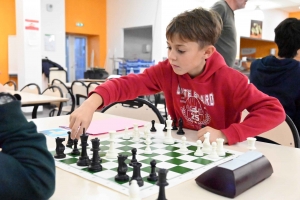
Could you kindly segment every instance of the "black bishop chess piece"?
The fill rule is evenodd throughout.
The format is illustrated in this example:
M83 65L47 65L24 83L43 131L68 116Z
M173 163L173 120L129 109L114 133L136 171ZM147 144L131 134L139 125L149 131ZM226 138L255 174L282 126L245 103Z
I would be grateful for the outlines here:
M152 125L150 131L151 132L156 132L157 131L155 127L155 120L153 120L151 121Z
M169 170L162 168L161 167L158 171L158 180L156 184L157 185L159 186L159 194L157 200L167 200L166 197L165 192L165 188L168 184L169 185L167 181L166 182L167 178L166 179L168 171Z
M100 147L99 149L100 142L101 141L97 138L91 140L92 143L93 155L91 162L88 168L90 170L96 172L101 171L102 169L101 163L102 161L100 157L98 151L99 153Z
M126 155L119 154L118 157L118 166L117 171L119 173L115 176L115 180L118 181L127 181L129 180L129 176L126 173L128 169L128 167L126 163L125 162L128 156Z
M85 130L84 130L82 135L80 136L82 147L80 156L77 162L77 165L80 166L89 166L90 162L90 160L87 154L87 146L88 134L85 133Z
M136 156L137 152L137 150L138 149L134 148L131 150L132 154L132 158L129 164L131 167L132 165L132 164L137 162Z
M56 140L56 155L55 153L54 158L58 158L57 159L61 158L65 158L66 156L66 154L64 154L65 147L62 142L65 141L65 138L61 138L57 137Z
M185 133L183 129L183 121L181 117L178 122L179 128L177 132L178 135L184 135Z
M74 142L71 138L71 132L70 131L66 132L68 133L68 140L66 146L70 148L72 148Z
M80 153L77 147L78 143L78 140L76 139L74 139L74 145L73 149L71 153L73 155L80 155Z
M177 126L176 125L177 122L176 117L173 121L172 126L172 130L178 130Z
M138 162L132 163L133 170L133 174L130 180L130 185L132 180L136 180L138 185L140 186L138 187L142 187L144 184L144 182L142 178L140 173L140 169L142 165L141 163Z
M151 168L151 172L147 178L148 181L157 181L158 179L158 177L156 173L156 162L157 161L153 160L150 162Z

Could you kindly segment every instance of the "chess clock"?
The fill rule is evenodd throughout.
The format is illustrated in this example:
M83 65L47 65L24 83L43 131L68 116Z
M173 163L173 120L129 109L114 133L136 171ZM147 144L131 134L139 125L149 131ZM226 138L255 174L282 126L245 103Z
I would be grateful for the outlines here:
M0 92L0 105L1 105L14 101L18 100L17 99L15 96L8 93Z
M212 168L203 173L195 179L196 183L201 187L209 191L226 197L233 198L242 193L253 186L267 178L270 177L273 172L273 168L267 158L259 152L255 151L249 151L229 161Z

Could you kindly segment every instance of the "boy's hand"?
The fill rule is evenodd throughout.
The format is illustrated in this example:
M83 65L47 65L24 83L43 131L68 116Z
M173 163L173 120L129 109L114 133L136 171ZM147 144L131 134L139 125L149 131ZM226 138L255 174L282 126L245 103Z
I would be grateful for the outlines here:
M101 105L102 105L103 101L101 96L95 93L94 92L86 101L85 100L81 106L72 112L69 119L69 127L71 130L71 138L74 139L79 139L80 135L82 135L83 131L83 128L85 128L85 132L87 130L91 122L93 115L93 114L97 108Z
M216 142L217 137L218 138L222 138L224 139L224 143L227 143L227 139L223 133L221 131L208 126L205 127L200 129L197 134L200 141L201 140L203 142L205 138L204 139L204 134L208 132L210 132L210 143L215 142Z

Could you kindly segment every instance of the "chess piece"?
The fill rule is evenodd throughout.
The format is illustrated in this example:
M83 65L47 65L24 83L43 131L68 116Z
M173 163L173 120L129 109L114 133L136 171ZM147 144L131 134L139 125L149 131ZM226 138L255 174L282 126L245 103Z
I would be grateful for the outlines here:
M110 141L110 145L109 149L106 154L106 158L111 159L117 159L118 154L117 153L115 147L115 135L116 131L109 131Z
M178 130L177 125L176 127L177 120L175 119L177 118L173 119L172 130Z
M178 124L178 128L179 126L177 133L179 135L184 135L185 133L183 130L183 120L184 119L180 118Z
M201 147L203 147L202 142L201 140L197 140L197 149L195 153L193 154L196 156L203 156L203 151L202 153Z
M71 153L73 155L80 155L80 153L77 147L78 143L78 140L76 139L74 139L74 145L73 149Z
M70 148L72 148L73 144L73 139L72 141L70 134L71 136L71 132L69 131L67 132L68 136L68 140L66 146Z
M130 185L132 180L136 180L140 188L141 187L144 185L144 182L142 178L140 173L140 169L142 165L142 164L138 162L133 162L135 163L132 163L133 170L133 174L131 178L130 183Z
M186 146L186 137L184 136L181 138L182 142L180 150L182 152L187 152L188 150Z
M89 158L87 154L87 143L88 135L84 132L80 137L82 146L81 153L79 158L77 162L77 165L80 166L89 166L90 162Z
M256 149L255 144L256 138L252 137L248 137L247 140L247 144L248 144L247 148L250 150L255 150Z
M133 141L135 142L139 142L140 137L139 132L138 125L136 124L134 124L133 133Z
M115 176L115 180L118 181L128 181L129 179L129 177L126 173L128 169L126 162L125 164L125 160L126 160L128 156L126 155L121 155L121 153L118 157L118 167L117 172L119 173Z
M167 124L166 122L167 118L165 121L165 125L163 131L163 132L167 132L167 128L166 130Z
M138 185L136 180L132 180L129 188L129 200L141 200L140 195L140 189Z
M209 158L214 159L220 158L219 157L217 153L217 146L216 142L212 142L212 149L210 155L209 153Z
M224 156L226 155L223 145L224 143L224 139L222 138L218 138L216 139L217 145L217 153L218 155L223 157Z
M101 171L102 169L101 163L102 161L100 157L98 151L99 153L100 147L99 149L100 142L101 141L97 138L91 140L92 144L93 154L92 160L88 168L90 170L96 172Z
M132 154L132 158L129 164L131 167L133 163L137 162L136 156L137 152L137 150L138 149L134 148L131 150Z
M151 132L156 132L157 131L155 127L155 120L153 120L151 121L152 125L150 131Z
M130 135L128 133L128 127L126 127L124 131L123 137L121 137L125 140L126 140L130 139Z
M160 168L158 171L158 180L156 184L157 185L159 186L159 194L157 200L167 200L165 194L165 186L169 185L166 178L167 176L168 170L163 168Z
M166 126L167 132L167 133L165 137L163 142L166 144L174 144L174 140L171 133L172 125L172 121L170 115L168 115L168 117L166 121L167 127Z
M152 149L151 151L150 145L152 142L150 138L148 136L145 141L146 143L146 147L144 151L144 154L152 154Z
M64 153L65 147L62 142L65 141L65 138L61 138L57 137L56 140L56 155L55 153L54 158L58 158L57 159L61 158L65 158L66 156Z
M151 172L147 178L148 181L157 181L158 179L158 177L155 170L156 168L156 162L157 161L153 160L150 162L151 168Z
M208 132L204 134L204 138L205 138L203 142L203 147L202 149L203 153L208 154L212 153L211 152L210 136L210 133Z

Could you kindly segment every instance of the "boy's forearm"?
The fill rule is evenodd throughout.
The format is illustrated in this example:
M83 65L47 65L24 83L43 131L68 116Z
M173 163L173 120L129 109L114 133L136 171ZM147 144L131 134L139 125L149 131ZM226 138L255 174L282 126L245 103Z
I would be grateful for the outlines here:
M92 110L97 110L98 108L98 107L102 106L103 102L103 98L98 94L97 93L93 93L84 103L84 104L88 104Z

